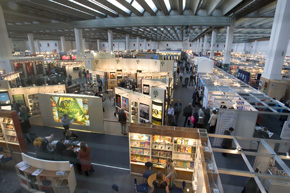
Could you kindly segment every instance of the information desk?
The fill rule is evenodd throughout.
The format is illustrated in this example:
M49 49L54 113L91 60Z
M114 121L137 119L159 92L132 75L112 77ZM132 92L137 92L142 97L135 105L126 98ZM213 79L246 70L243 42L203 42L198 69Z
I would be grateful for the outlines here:
M41 191L45 192L64 193L73 193L75 190L77 184L75 175L74 166L67 161L51 161L39 159L32 157L22 153L22 157L23 161L19 163L15 166L18 178L21 186L25 189L30 192L34 192Z

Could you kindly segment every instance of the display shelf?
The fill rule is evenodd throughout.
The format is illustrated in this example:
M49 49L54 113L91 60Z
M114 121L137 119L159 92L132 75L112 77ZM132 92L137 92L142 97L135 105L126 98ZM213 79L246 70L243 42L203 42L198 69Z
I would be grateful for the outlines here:
M38 94L30 94L32 95L28 95L28 101L31 115L34 116L42 114L40 113L40 109L38 97Z

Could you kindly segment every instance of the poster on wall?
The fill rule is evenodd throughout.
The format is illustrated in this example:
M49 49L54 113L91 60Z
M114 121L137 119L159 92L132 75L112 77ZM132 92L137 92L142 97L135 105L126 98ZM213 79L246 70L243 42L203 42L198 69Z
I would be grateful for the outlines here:
M14 63L14 67L15 71L21 72L24 73L24 70L23 63Z
M67 114L70 120L72 120L72 124L79 125L84 125L88 126L90 125L88 109L88 99L82 98L61 97L57 96L51 96L50 98L51 102L53 118L55 122L61 122L61 118L62 119L64 114Z
M43 71L42 62L40 61L35 63L36 67L36 73L39 74L43 74Z
M163 109L163 104L162 102L152 101L152 124L155 125L162 125L162 121Z
M148 105L141 103L139 105L140 113L140 117L149 121L149 105Z
M143 84L143 94L149 95L149 87L150 89L149 85Z
M33 62L26 62L25 64L27 75L28 76L30 76L35 75L35 74L33 66Z
M12 95L13 99L14 102L15 100L17 104L18 103L21 105L25 105L25 101L24 96L23 94L14 94L16 95Z
M122 77L122 70L120 69L118 70L117 71L117 77Z
M121 108L121 99L120 95L116 95L116 106L120 108Z
M122 97L122 107L125 111L129 112L129 102L128 98L124 97Z
M114 72L110 72L110 79L116 79L116 73Z

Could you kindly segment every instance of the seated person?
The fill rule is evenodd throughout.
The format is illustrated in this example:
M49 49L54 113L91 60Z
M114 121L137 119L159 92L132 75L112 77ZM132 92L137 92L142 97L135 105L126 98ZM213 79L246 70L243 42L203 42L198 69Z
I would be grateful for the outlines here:
M61 157L64 150L66 150L67 147L64 145L65 139L63 136L57 143L56 146L54 153L55 153L55 160L61 160Z
M70 131L71 130L67 130L65 134L65 139L68 140L74 140L78 138L78 136Z
M163 180L163 174L160 172L158 172L156 176L156 180L154 181L153 182L153 186L149 193L169 193L168 183L167 182Z
M75 152L74 152L72 144L65 144L66 148L62 153L62 160L64 161L68 161L76 167L79 172L81 172L81 168L79 160L77 157L77 153Z
M36 149L36 157L42 159L54 160L53 159L52 153L53 149L52 149L49 144L52 140L54 136L54 134L49 135L51 136L43 137L44 138L40 137L36 138L33 143Z

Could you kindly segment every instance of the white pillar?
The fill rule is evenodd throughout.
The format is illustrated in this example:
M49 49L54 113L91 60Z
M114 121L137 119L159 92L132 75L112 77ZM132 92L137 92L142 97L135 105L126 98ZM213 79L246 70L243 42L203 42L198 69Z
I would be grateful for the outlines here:
M65 37L63 36L60 37L61 43L61 52L65 52L66 51L65 42Z
M40 41L38 40L35 41L36 47L37 52L41 52L40 45Z
M224 57L223 64L230 64L231 52L233 40L234 30L234 26L232 25L230 26L228 26L227 29L226 41L225 46Z
M137 44L136 49L138 52L140 48L140 37L137 37L136 44Z
M129 50L129 35L127 33L126 37L125 50Z
M28 41L30 50L30 54L35 54L36 53L35 50L34 37L32 33L28 33L30 34L27 34L28 38Z
M83 36L82 38L82 29L78 29L76 28L74 29L75 35L75 39L77 54L83 55L84 53L83 45L82 40Z
M100 41L101 40L97 39L97 49L99 52L101 48L100 45Z
M208 41L208 35L205 35L204 38L204 42L203 51L203 55L206 56L206 53Z
M210 58L213 58L214 56L214 52L215 50L214 49L216 45L216 30L213 30L212 32L211 41L210 56Z
M199 52L199 48L200 44L199 41L201 40L197 39L196 42L196 46L197 44L196 49L196 54L200 53Z
M247 43L244 43L243 53L246 53L247 49Z
M144 40L144 49L146 52L147 48L146 50L147 45L145 44L147 44L147 40L145 38Z
M281 70L282 72L282 67L284 62L285 54L286 53L289 40L290 32L290 1L280 0L278 0L276 7L274 19L269 43L268 51L265 64L264 71L262 75L262 77L273 80L273 79L277 80L281 80L282 79Z
M0 39L1 44L0 49L0 59L8 59L12 57L12 48L9 39L6 25L2 8L1 4L0 6Z
M148 49L153 49L152 40L149 41L149 45Z
M86 43L85 38L82 38L83 49L85 52L86 48Z
M257 52L257 40L255 40L253 47L253 49L252 54L256 54Z
M235 44L234 52L237 52L238 48L238 43Z
M201 55L203 48L203 38L200 38L200 42L199 51L200 56Z
M108 49L109 53L113 53L113 34L112 30L108 30Z

